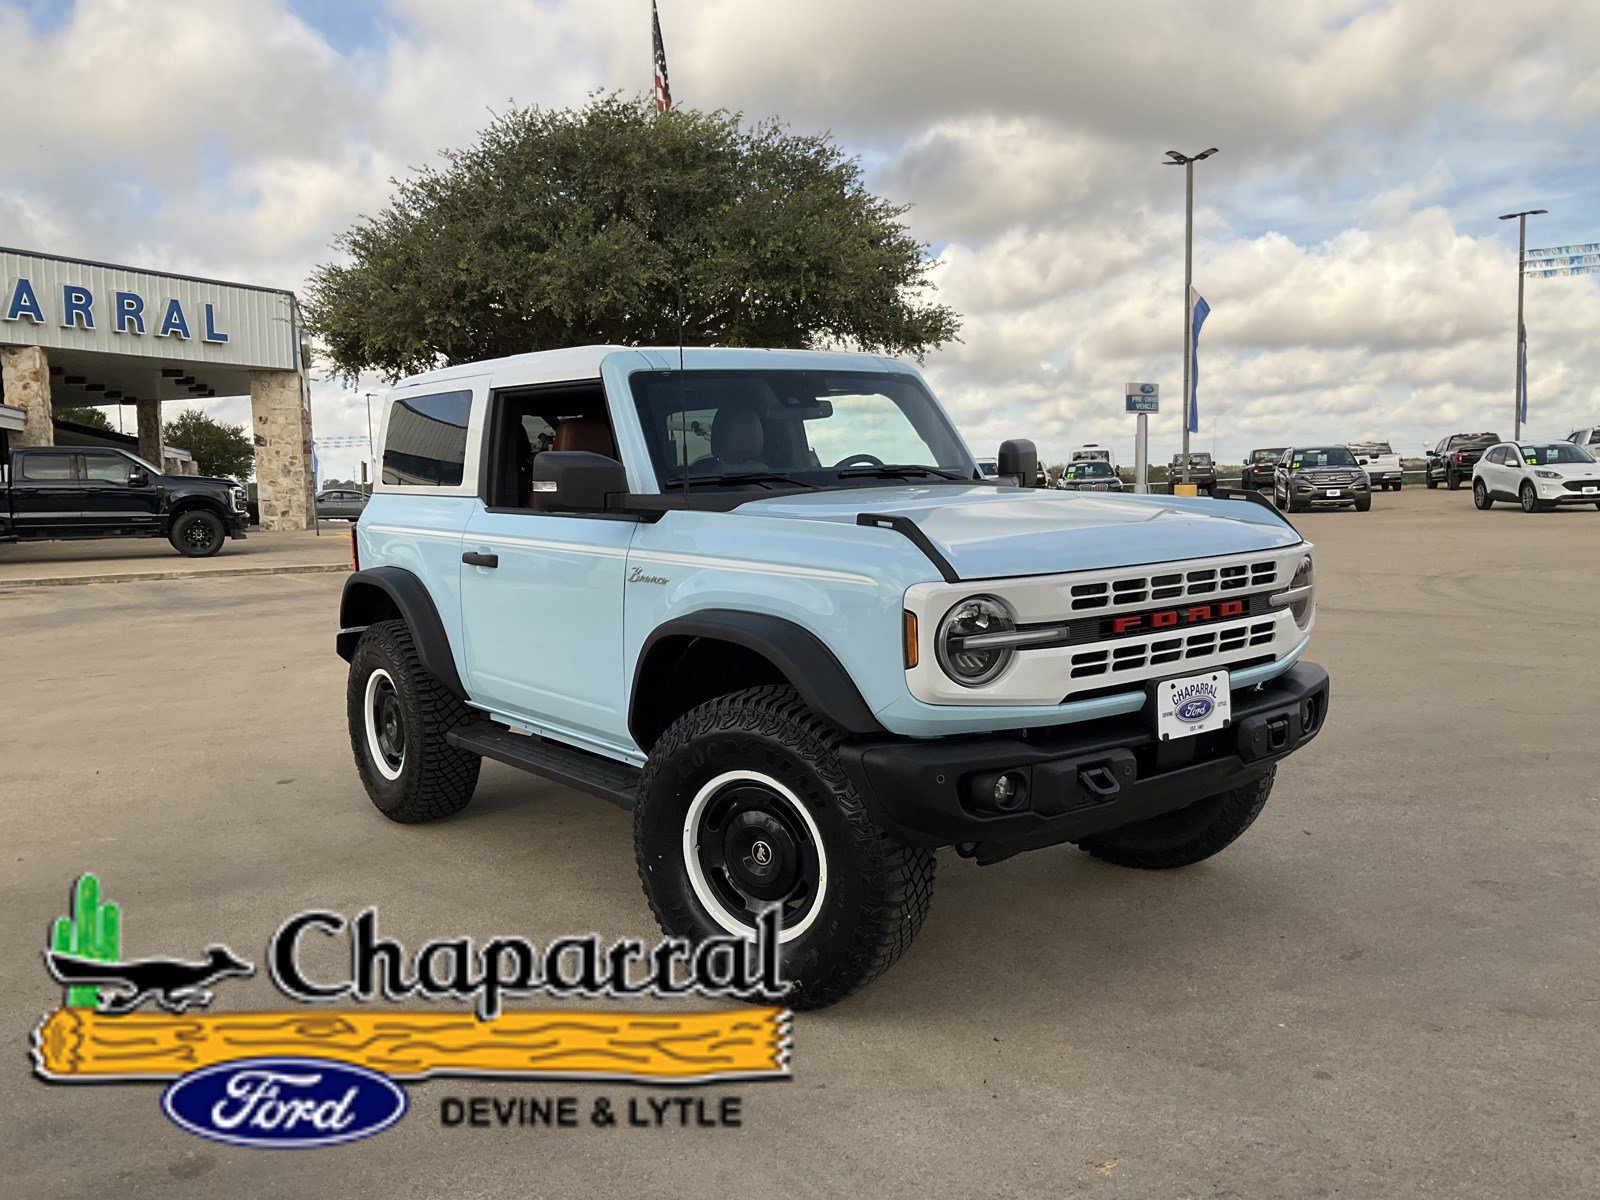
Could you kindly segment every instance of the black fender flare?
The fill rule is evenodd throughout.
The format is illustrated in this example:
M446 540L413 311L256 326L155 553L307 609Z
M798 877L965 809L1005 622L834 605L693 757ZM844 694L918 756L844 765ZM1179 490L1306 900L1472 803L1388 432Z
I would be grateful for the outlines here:
M764 656L790 681L810 709L852 735L885 733L851 677L829 647L813 633L793 621L775 615L727 609L706 609L670 620L655 628L646 640L636 662L629 695L628 727L637 744L644 746L652 742L648 712L659 696L658 679L665 675L671 653L669 641L704 638L736 644Z
M354 572L345 580L340 603L340 631L336 639L337 653L348 662L352 658L362 631L377 619L388 619L386 609L391 606L407 624L425 669L463 701L467 700L445 629L434 602L420 578L410 571L394 566L381 566ZM380 594L388 598L389 604L375 603Z

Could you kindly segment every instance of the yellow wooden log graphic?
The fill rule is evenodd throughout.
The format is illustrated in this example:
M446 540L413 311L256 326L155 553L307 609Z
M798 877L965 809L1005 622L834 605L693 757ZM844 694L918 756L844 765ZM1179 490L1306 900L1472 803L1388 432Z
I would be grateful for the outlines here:
M439 1014L399 1010L377 1011L320 1010L189 1015L142 1013L108 1016L86 1008L61 1008L44 1018L34 1033L34 1059L41 1074L54 1079L83 1082L173 1078L200 1067L239 1059L294 1055L327 1058L368 1067L399 1078L485 1075L683 1082L787 1075L789 1012L776 1007L670 1014L637 1014L583 1010L508 1011L488 1022L467 1013Z

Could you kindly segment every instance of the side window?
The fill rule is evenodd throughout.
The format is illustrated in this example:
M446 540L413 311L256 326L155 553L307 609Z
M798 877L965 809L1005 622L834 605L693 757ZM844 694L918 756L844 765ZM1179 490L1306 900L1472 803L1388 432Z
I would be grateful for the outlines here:
M408 396L393 402L389 416L383 453L382 480L385 484L404 486L457 486L462 484L471 406L471 391L463 390L422 396Z
M1596 427L1590 431L1589 438L1589 445L1600 445L1600 427Z
M34 482L59 482L75 480L74 456L61 454L27 454L19 457L19 475L21 479Z
M83 455L84 477L88 480L106 482L126 486L129 480L130 462L118 454L87 452Z

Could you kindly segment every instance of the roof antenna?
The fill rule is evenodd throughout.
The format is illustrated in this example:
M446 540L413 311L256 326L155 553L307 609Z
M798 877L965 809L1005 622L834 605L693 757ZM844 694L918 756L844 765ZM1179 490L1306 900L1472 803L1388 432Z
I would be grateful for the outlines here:
M685 321L683 281L680 274L676 281L677 299L679 372L677 377L680 432L680 451L683 479L682 493L686 510L690 506L689 500L690 484L688 441L689 425L683 390L684 366L684 339Z

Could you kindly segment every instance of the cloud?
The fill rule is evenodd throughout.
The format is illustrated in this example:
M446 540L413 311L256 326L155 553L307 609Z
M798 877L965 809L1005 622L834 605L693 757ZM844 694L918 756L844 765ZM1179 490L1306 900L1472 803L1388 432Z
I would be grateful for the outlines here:
M1161 164L1165 148L1224 147L1197 171L1195 279L1214 308L1201 345L1203 435L1227 455L1293 438L1389 437L1411 448L1456 428L1507 425L1511 393L1514 245L1494 214L1531 203L1551 207L1536 243L1600 239L1600 193L1593 186L1600 118L1600 29L1589 0L1395 0L985 3L660 0L675 93L681 103L780 115L798 130L829 128L863 158L872 187L911 207L906 221L943 261L934 274L943 300L965 315L962 341L928 357L927 372L975 445L988 452L1004 436L1033 436L1052 461L1082 441L1114 442L1127 458L1133 429L1120 400L1127 380L1159 381L1167 409L1155 423L1162 458L1177 444L1181 336L1182 173ZM8 48L0 99L14 119L0 171L0 219L7 244L295 288L353 219L384 204L390 179L461 143L511 103L574 104L593 88L645 89L650 69L647 17L635 0L390 0L367 20L281 0L80 0L47 26L0 0L0 43ZM1600 417L1600 280L1532 281L1528 301L1533 428L1550 434ZM316 428L328 436L365 434L364 390L313 385ZM328 454L324 468L350 476L356 456Z

